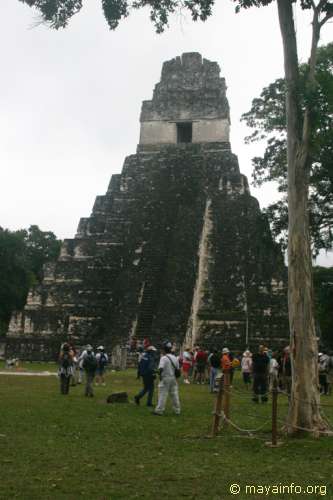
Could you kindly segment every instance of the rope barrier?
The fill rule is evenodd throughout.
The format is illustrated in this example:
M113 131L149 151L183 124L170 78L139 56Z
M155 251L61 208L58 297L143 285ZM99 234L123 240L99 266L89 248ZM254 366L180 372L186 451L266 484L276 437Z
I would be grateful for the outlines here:
M265 423L256 429L243 429L236 424L225 416L224 412L223 414L223 421L225 421L233 427L240 432L244 432L250 434L257 432L258 432L264 428L267 424L268 422L270 425L271 421L266 419Z
M277 422L279 422L281 426L279 431L298 430L316 435L332 435L333 437L332 425L331 421L323 411L322 407L333 408L333 405L307 401L300 398L293 398L298 401L302 401L307 404L313 405L314 404L319 407L321 416L328 427L328 429L309 428L301 426L288 424L288 422L278 418L276 413L277 409L277 399L274 400L274 393L276 398L278 394L289 397L290 395L285 391L273 387L273 390L268 392L272 395L273 407L273 420L267 418L267 416L258 414L254 415L249 413L243 414L246 418L261 419L265 421L259 427L252 429L243 428L235 422L222 409L222 414L218 411L218 417L222 417L222 423L230 426L239 432L247 434L249 436L253 437L253 434L258 433L264 429L269 424L271 424L272 432L272 444L273 446L277 444ZM243 391L236 387L230 388L228 382L223 389L223 394L229 399L231 394L233 393L243 401L239 402L242 404L244 399L250 401L251 392L247 391Z

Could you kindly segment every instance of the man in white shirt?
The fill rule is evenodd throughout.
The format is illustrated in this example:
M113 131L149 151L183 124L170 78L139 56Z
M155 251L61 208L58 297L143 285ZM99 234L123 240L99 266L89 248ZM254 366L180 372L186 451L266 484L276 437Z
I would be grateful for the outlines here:
M158 386L159 392L158 403L153 414L156 415L162 415L164 412L168 396L170 395L174 412L179 415L181 410L179 398L178 385L174 371L179 370L179 363L177 357L171 353L172 347L172 343L167 341L163 345L163 354L160 360L159 365L160 382Z

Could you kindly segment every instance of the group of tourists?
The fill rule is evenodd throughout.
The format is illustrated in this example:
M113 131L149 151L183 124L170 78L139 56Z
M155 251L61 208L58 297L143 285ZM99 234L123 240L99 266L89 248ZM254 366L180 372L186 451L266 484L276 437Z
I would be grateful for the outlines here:
M272 351L267 347L260 345L257 353L253 354L248 350L244 351L241 361L241 367L243 379L245 386L249 387L253 378L253 402L259 402L260 397L262 402L267 401L267 396L268 390L272 390L275 384L276 389L284 392L289 396L291 391L292 377L292 372L290 352L290 346L285 347L281 353ZM319 377L318 381L321 395L330 395L333 382L333 352L328 353L323 352L318 354L318 369Z
M139 351L137 377L142 379L143 387L134 397L135 404L139 406L143 397L147 395L146 405L153 408L153 399L156 379L158 376L158 401L152 413L158 416L164 413L168 397L170 396L174 413L179 416L181 409L180 404L178 383L177 379L182 375L183 383L209 384L210 393L217 392L217 375L223 375L222 380L228 375L229 384L232 388L234 371L240 368L244 385L248 391L252 384L253 393L252 398L255 403L264 403L268 401L268 392L275 388L285 392L290 396L292 379L290 349L286 346L282 353L274 352L265 346L260 345L256 353L251 353L247 348L242 355L232 354L226 346L220 351L214 348L208 351L199 346L192 349L187 348L177 357L175 345L168 341L163 342L161 355L148 339L147 338ZM93 397L93 384L105 386L105 372L109 359L103 346L99 346L95 354L92 345L87 345L83 351L79 353L71 343L64 343L61 347L59 362L60 389L62 394L68 394L70 385L82 384L82 375L85 371L85 396ZM321 393L325 395L331 394L331 389L333 381L333 353L327 354L323 352L318 355L319 381Z
M235 369L240 366L240 362L238 358L232 354L228 348L224 347L221 354L215 347L209 351L204 349L200 346L195 346L193 349L185 348L183 352L179 357L179 361L182 369L183 380L185 384L195 383L200 384L205 384L209 383L210 392L215 392L216 388L216 377L220 371L228 371L230 374L232 383L233 374Z
M181 374L180 370L179 359L174 353L174 345L169 341L165 341L162 345L162 351L160 359L158 361L157 351L155 347L147 343L144 352L139 359L137 377L142 378L143 384L143 388L138 394L134 396L134 401L139 406L141 398L147 394L147 407L153 407L153 397L156 377L159 376L158 391L158 402L152 414L160 417L164 413L168 397L170 396L174 413L179 416L181 410L178 385L177 380Z
M93 384L95 379L95 385L101 385L105 386L105 373L109 360L104 348L102 345L98 347L95 355L92 345L88 344L82 352L78 352L76 348L72 344L65 342L61 347L59 358L59 369L58 373L60 381L60 390L61 394L68 394L70 386L74 386L83 382L83 373L85 373L85 388L84 395L88 397L94 397Z

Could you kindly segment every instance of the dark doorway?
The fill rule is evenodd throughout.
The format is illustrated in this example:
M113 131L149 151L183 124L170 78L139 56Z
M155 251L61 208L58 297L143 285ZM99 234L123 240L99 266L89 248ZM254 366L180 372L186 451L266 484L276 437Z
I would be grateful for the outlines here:
M192 141L192 122L180 122L182 123L177 123L177 143L191 143Z

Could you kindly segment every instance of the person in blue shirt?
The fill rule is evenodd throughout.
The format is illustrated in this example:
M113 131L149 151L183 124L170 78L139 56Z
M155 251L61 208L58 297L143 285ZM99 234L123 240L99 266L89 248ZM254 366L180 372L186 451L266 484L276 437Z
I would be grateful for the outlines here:
M140 359L138 366L138 378L142 377L143 384L143 388L134 398L135 403L138 405L140 404L140 400L147 392L147 406L152 408L153 404L152 402L154 391L154 385L156 369L156 361L155 356L156 348L149 344Z

